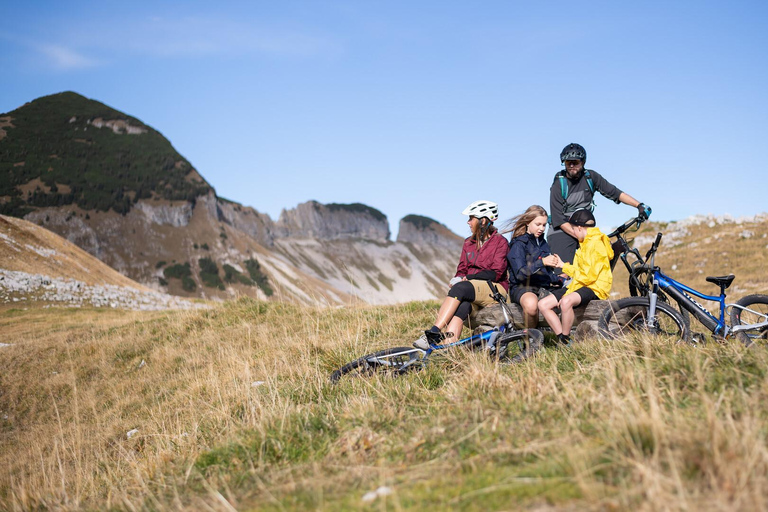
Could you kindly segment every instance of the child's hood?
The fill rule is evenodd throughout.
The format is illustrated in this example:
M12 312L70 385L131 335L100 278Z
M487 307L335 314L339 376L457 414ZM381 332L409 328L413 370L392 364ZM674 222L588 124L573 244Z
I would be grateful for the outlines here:
M606 249L609 258L613 258L614 252L611 243L610 239L603 233L602 233L598 227L591 227L587 229L587 233L584 241L585 243L589 240L593 243L602 243Z

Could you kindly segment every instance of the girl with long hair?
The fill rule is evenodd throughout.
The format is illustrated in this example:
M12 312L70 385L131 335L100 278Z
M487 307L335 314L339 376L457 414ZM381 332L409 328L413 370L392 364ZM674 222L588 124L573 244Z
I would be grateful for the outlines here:
M532 205L521 214L508 221L508 225L514 225L511 229L512 235L507 256L510 272L510 297L523 309L525 328L535 328L538 322L538 302L554 289L562 286L563 280L554 272L554 268L562 265L560 258L552 254L544 235L548 219L547 211L539 205Z

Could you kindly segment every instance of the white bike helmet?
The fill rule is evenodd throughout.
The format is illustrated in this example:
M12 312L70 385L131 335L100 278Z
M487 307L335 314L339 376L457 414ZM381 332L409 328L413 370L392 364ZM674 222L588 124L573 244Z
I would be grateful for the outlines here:
M498 207L496 203L485 200L481 200L471 203L461 214L475 217L479 219L484 217L488 218L491 222L495 222L498 218Z

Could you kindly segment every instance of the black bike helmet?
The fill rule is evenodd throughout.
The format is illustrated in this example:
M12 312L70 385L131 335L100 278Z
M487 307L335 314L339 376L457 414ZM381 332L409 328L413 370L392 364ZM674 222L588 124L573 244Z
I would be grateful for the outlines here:
M567 160L582 160L585 164L587 159L586 151L582 146L576 143L570 143L561 151L560 158L562 164Z

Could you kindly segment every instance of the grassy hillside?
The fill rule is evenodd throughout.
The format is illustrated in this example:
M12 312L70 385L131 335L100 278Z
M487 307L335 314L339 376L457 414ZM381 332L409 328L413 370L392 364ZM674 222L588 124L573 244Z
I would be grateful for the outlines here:
M5 346L0 349L0 500L0 509L356 510L366 508L365 494L380 489L371 506L378 510L458 509L463 510L564 509L568 510L765 509L768 504L768 449L765 420L768 415L768 355L762 346L747 351L734 343L693 348L638 337L610 343L595 338L568 349L549 346L542 356L519 367L499 366L476 354L459 351L438 361L424 372L397 379L358 379L331 386L327 376L334 367L370 349L409 343L432 319L437 303L413 303L401 306L318 309L241 299L204 312L133 313L87 310L5 311L0 317Z
M124 276L67 240L43 228L25 220L0 215L0 269L43 275L49 278L61 278L77 280L90 285L106 284L143 290L149 290Z
M84 210L112 210L125 214L138 199L153 197L190 200L209 191L210 187L160 133L135 118L72 92L65 92L40 98L0 117L5 120L4 136L0 136L0 214L20 216L37 207L75 204Z

